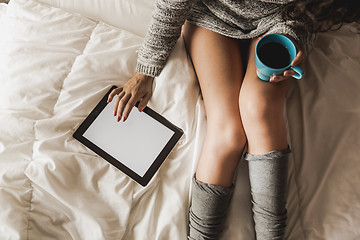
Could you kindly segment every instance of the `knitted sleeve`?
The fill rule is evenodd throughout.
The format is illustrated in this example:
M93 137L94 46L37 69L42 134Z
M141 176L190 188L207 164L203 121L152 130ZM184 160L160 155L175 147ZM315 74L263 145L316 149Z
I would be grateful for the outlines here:
M165 64L177 40L180 36L182 27L187 17L190 10L190 0L155 0L155 7L150 25L143 44L139 49L136 70L138 72L146 75L155 77L159 75Z

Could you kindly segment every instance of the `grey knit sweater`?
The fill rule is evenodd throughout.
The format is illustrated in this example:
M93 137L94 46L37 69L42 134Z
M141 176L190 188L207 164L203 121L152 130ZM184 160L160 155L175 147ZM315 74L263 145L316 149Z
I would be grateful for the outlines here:
M147 34L143 43L139 50L137 66L135 71L150 76L158 76L165 65L167 60L181 33L182 26L186 20L194 24L211 30L226 36L239 39L250 39L261 35L267 32L274 33L287 34L297 41L301 49L307 52L311 42L312 36L305 31L301 23L292 21L284 21L281 16L281 7L292 0L155 0L155 7L150 25Z

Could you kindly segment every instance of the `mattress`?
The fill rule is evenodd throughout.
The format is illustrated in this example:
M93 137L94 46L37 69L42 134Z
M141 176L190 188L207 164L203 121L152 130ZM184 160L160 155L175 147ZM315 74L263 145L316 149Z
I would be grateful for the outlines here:
M75 140L72 135L77 128L111 86L123 84L134 74L138 49L143 40L152 10L152 1L96 1L86 6L83 1L26 0L12 0L8 5L0 5L0 239L73 239L176 240L186 239L191 182L206 132L206 115L195 73L186 52L182 37L178 41L163 72L154 81L154 92L148 105L184 130L184 135L149 184L144 188ZM287 121L292 152L289 170L287 239L304 240L360 239L360 190L359 183L360 125L360 81L360 38L357 25L346 25L338 31L318 34L315 46L306 63L306 76L301 80L293 80L287 96L285 117ZM222 240L255 239L251 210L250 192L246 161L242 159L237 170L235 193L231 204Z

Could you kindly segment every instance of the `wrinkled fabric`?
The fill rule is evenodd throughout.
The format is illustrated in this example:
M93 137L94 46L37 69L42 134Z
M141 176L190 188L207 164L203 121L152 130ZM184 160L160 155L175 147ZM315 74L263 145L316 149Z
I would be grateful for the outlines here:
M121 85L134 74L138 48L144 39L127 31L110 26L102 22L33 1L12 0L0 23L0 229L0 239L173 239L186 239L189 188L192 175L192 163L196 157L194 149L204 132L197 125L204 119L199 90L193 70L184 50L183 42L179 41L163 75L155 80L153 97L148 105L184 130L184 135L147 187L143 188L117 169L75 140L72 135L81 123L112 85ZM174 76L181 76L182 82Z
M137 55L136 51L141 44L151 15L152 2L147 0L102 1L92 0L41 0L83 14L92 13L91 18L102 19L120 28L113 27L97 20L91 20L82 15L28 1L13 0L0 10L0 239L115 239L138 240L146 239L167 240L184 240L187 236L189 201L192 177L201 151L206 129L206 116L197 81L180 38L162 73L154 82L154 93L149 105L185 130L185 134L148 187L142 188L72 138L72 133L112 85L124 83L134 73ZM300 81L291 81L286 103L286 116L292 153L289 160L289 168L287 205L288 213L286 239L309 240L356 239L360 234L360 210L359 143L360 87L359 74L360 36L357 32L357 26L348 25L337 31L318 34L313 50L305 62L306 76ZM247 161L240 160L234 192L224 229L222 240L237 239L255 239L251 208L251 201Z

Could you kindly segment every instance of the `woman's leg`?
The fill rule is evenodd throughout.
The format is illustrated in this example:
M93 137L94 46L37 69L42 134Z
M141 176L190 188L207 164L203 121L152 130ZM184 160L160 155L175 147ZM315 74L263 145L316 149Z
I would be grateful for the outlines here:
M288 147L286 128L283 116L283 110L285 98L288 86L288 80L277 83L271 83L260 80L256 74L256 67L254 58L255 46L258 40L253 40L250 46L249 58L246 73L240 94L239 107L240 105L241 115L248 140L248 151L252 154L259 154L268 152L277 149L277 150L284 149Z
M239 92L243 77L242 62L238 41L223 36L206 29L186 23L184 30L184 37L187 49L190 55L198 77L204 101L207 118L207 133L193 183L192 199L190 213L190 228L189 239L218 239L222 230L222 226L233 189L232 182L235 170L246 141L245 134L242 126L238 104Z
M286 193L287 171L288 154L289 154L286 130L286 126L284 121L283 112L285 97L288 86L288 81L273 83L264 82L257 77L254 57L255 47L257 40L253 40L250 46L250 50L247 71L240 92L239 105L243 123L248 141L248 153L244 158L249 161L249 173L251 188L256 235L258 240L283 239L286 225Z
M238 104L239 94L243 76L242 62L239 44L236 40L226 37L206 29L187 23L184 28L184 37L187 49L191 57L198 79L202 93L207 117L207 134L196 172L196 178L202 182L225 187L231 186L235 169L238 162L246 141L245 133L242 126Z

